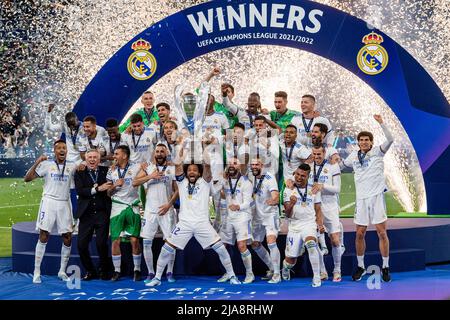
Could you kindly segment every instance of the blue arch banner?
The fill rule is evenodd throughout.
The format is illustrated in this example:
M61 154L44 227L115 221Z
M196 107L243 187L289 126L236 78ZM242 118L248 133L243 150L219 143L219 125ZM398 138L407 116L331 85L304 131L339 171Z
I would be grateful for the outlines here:
M429 213L450 213L450 198L443 193L444 184L450 188L450 181L435 173L450 159L447 152L450 142L450 105L440 89L423 67L401 46L381 31L369 29L366 22L334 8L306 0L252 1L236 1L219 0L208 2L182 10L154 24L136 36L111 57L92 80L81 96L74 109L79 116L94 115L101 124L109 117L122 118L141 94L164 75L187 61L210 52L235 46L254 45L269 45L291 47L310 52L330 60L349 70L374 89L394 111L409 136L418 157L425 181Z

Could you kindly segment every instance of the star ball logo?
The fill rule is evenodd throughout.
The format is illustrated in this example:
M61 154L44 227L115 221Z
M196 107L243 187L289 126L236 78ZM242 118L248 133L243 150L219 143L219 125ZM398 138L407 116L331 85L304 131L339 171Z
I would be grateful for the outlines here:
M365 46L361 48L357 56L357 63L359 67L365 74L372 75L376 75L380 73L385 69L388 64L389 57L387 52L384 47L380 45L384 40L382 36L372 32L363 37L362 42L365 43Z
M155 58L153 54L149 52L151 46L149 42L141 38L134 42L131 47L134 51L129 57L127 63L127 67L129 72L131 76L137 80L146 80L152 77L155 72L157 67L157 63Z

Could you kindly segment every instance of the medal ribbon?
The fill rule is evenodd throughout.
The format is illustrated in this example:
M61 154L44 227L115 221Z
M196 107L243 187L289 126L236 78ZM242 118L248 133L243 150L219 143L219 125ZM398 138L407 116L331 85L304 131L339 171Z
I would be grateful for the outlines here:
M316 173L316 162L314 162L314 182L318 182L320 177L321 171L322 173L323 168L327 161L328 160L324 160L322 164L323 165L320 165L318 170Z

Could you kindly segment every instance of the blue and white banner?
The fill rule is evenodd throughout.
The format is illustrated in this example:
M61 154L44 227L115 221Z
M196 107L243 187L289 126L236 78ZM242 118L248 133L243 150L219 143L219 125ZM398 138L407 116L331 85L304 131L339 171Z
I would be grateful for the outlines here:
M220 0L203 3L176 13L156 23L136 36L116 53L102 68L89 84L73 110L81 116L93 114L101 124L110 116L122 118L143 92L164 75L185 62L209 52L235 46L252 45L263 45L285 46L307 51L331 60L352 72L374 89L394 111L408 134L417 154L424 176L428 194L429 188L436 184L450 181L434 173L440 171L441 165L450 161L450 106L442 92L430 76L419 63L398 44L381 31L369 29L366 22L334 8L310 1L291 0L267 1L233 1ZM434 199L433 203L442 203L434 208L428 196L429 212L440 210L450 211L450 197ZM429 138L431 131L434 139Z

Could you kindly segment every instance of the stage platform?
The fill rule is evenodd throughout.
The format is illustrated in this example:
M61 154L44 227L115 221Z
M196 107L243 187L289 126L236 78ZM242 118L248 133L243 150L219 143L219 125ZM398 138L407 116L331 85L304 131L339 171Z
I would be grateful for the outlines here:
M263 281L258 278L254 283L245 285L234 285L217 283L218 276L177 276L177 281L171 285L163 278L162 285L155 288L146 287L143 282L133 282L131 278L125 277L116 282L96 280L88 282L81 281L79 288L69 289L66 284L55 276L42 276L42 283L37 285L32 283L32 278L30 274L11 272L11 258L0 258L0 300L168 300L189 300L194 301L203 300L243 300L247 301L262 300L402 300L439 300L450 299L450 265L429 266L424 270L392 273L392 283L383 283L367 276L360 282L352 282L349 276L344 276L342 282L325 281L320 288L311 288L311 278L299 278L295 276L290 282L284 281L275 285Z
M389 234L391 251L390 256L390 267L393 272L424 270L427 264L440 263L450 261L450 218L405 218L397 219L393 218L388 221ZM219 275L224 272L217 256L213 250L207 250L203 251L195 239L191 239L184 251L177 250L174 273L178 275ZM38 235L36 231L34 221L15 224L12 229L12 270L15 272L32 273L34 264L34 252ZM342 275L350 275L356 266L356 258L354 244L355 236L353 220L349 218L342 218L345 232L344 242L346 250L342 260ZM61 238L53 233L46 249L46 253L42 263L42 274L49 275L56 275L59 268L61 245ZM373 227L370 227L366 237L367 250L366 255L366 266L375 265L381 265L381 258L378 252L378 239ZM122 242L122 273L128 276L132 271L132 261L130 245ZM294 270L298 276L311 276L311 269L306 255L299 260ZM244 274L245 270L237 248L229 248L236 274ZM74 235L71 255L69 265L73 264L81 266L76 245L77 235ZM287 227L283 221L278 243L283 260L284 252ZM253 252L253 264L255 274L265 274L266 268L257 256ZM160 237L155 239L153 247L155 264L163 242ZM325 257L325 264L330 275L332 271L332 258L331 253ZM95 262L97 259L95 245L93 241L90 248ZM142 265L143 274L148 273L143 260ZM328 238L328 247L331 248Z

